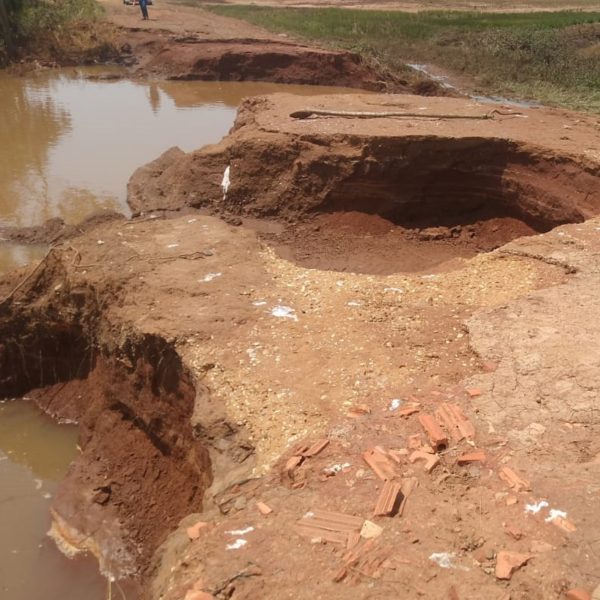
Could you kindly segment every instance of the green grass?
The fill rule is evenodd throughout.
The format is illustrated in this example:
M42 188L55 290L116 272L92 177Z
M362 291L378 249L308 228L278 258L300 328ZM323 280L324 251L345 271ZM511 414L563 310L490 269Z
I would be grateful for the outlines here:
M103 43L98 34L102 26L101 17L104 11L95 0L0 0L6 2L5 7L0 13L0 59L4 56L4 61L29 55L46 59L59 58L77 53L85 54L91 47L95 53Z
M600 12L475 13L471 12L434 11L415 13L391 11L371 11L325 8L268 8L249 6L220 5L205 7L219 14L242 19L278 33L284 32L309 41L352 50L396 73L406 73L406 62L430 63L452 72L468 76L479 93L515 95L552 104L600 112Z

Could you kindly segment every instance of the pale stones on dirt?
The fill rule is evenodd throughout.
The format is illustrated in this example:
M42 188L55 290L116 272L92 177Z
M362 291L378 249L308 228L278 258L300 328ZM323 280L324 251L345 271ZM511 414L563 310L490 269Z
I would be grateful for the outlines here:
M368 539L375 538L381 535L383 531L383 528L376 524L368 520L365 520L360 532L361 537Z

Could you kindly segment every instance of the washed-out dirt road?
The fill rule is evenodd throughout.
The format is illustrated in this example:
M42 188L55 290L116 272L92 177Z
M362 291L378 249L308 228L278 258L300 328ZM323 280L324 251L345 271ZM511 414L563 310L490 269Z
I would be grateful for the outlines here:
M558 110L500 108L457 99L380 95L306 98L278 95L245 102L231 134L220 143L188 154L173 149L133 175L128 189L135 218L101 223L78 236L60 239L39 266L7 276L1 282L2 394L31 396L52 415L81 422L81 451L54 502L55 536L64 543L93 551L107 571L140 579L149 598L382 598L387 597L559 599L571 588L598 586L598 402L600 354L596 351L600 158L598 122L593 118ZM291 116L305 110L419 113L419 117L404 117Z
M466 99L380 94L303 98L283 94L244 101L231 133L218 144L187 153L172 148L131 176L127 197L135 217L101 220L57 234L43 261L0 279L0 397L30 396L53 417L79 421L81 451L53 502L54 535L64 547L92 551L106 572L139 580L143 598L174 600L316 598L588 599L600 582L600 492L598 304L600 237L600 124L597 117L556 110L482 104ZM157 21L138 23L136 9L111 0L108 14L123 30L137 76L200 77L216 44L237 57L229 77L242 76L250 59L238 46L280 44L258 30L170 3L150 8ZM330 64L341 81L380 82L376 75L348 56L309 49L289 43L287 55L304 56L287 73L312 73L314 83ZM274 78L278 63L262 63Z

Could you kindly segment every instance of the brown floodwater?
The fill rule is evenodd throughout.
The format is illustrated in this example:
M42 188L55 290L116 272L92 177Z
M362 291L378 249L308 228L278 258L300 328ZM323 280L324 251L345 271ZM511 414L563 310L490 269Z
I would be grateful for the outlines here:
M127 214L126 184L133 171L174 145L188 151L220 140L232 126L237 106L243 97L281 91L304 95L343 92L347 90L261 83L180 82L142 82L89 79L109 71L105 69L75 69L45 72L22 78L0 72L0 226L32 226L56 216L74 224L98 210L113 209ZM108 588L93 559L63 557L47 534L50 525L49 506L58 484L76 454L77 427L57 424L26 400L0 402L0 598L10 600L106 600ZM41 257L47 249L43 246L28 246L0 241L0 274ZM114 588L113 599L122 597L120 588Z
M69 559L62 555L47 535L50 525L49 506L59 481L64 475L76 452L77 427L70 425L58 425L29 402L18 400L0 403L0 598L8 600L31 600L35 599L56 600L69 598L75 600L105 600L107 583L99 573L92 559L84 557Z

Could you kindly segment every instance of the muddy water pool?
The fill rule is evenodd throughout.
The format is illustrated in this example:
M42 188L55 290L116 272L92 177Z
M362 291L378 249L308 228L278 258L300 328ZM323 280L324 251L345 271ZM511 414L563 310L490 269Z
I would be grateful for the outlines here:
M135 82L123 79L111 80L104 78L116 72L103 69L49 71L23 78L0 73L0 226L32 226L58 216L73 224L100 210L113 209L127 214L126 183L135 169L175 145L187 151L218 141L232 126L237 106L244 97L278 91L306 94L342 92L335 88L320 88L259 83L175 82ZM56 424L27 400L0 402L0 598L14 600L104 600L108 590L92 559L63 557L47 534L50 524L49 507L58 483L76 454L77 427ZM33 261L46 253L46 247L0 242L0 274ZM113 588L113 597L121 597L119 588Z

